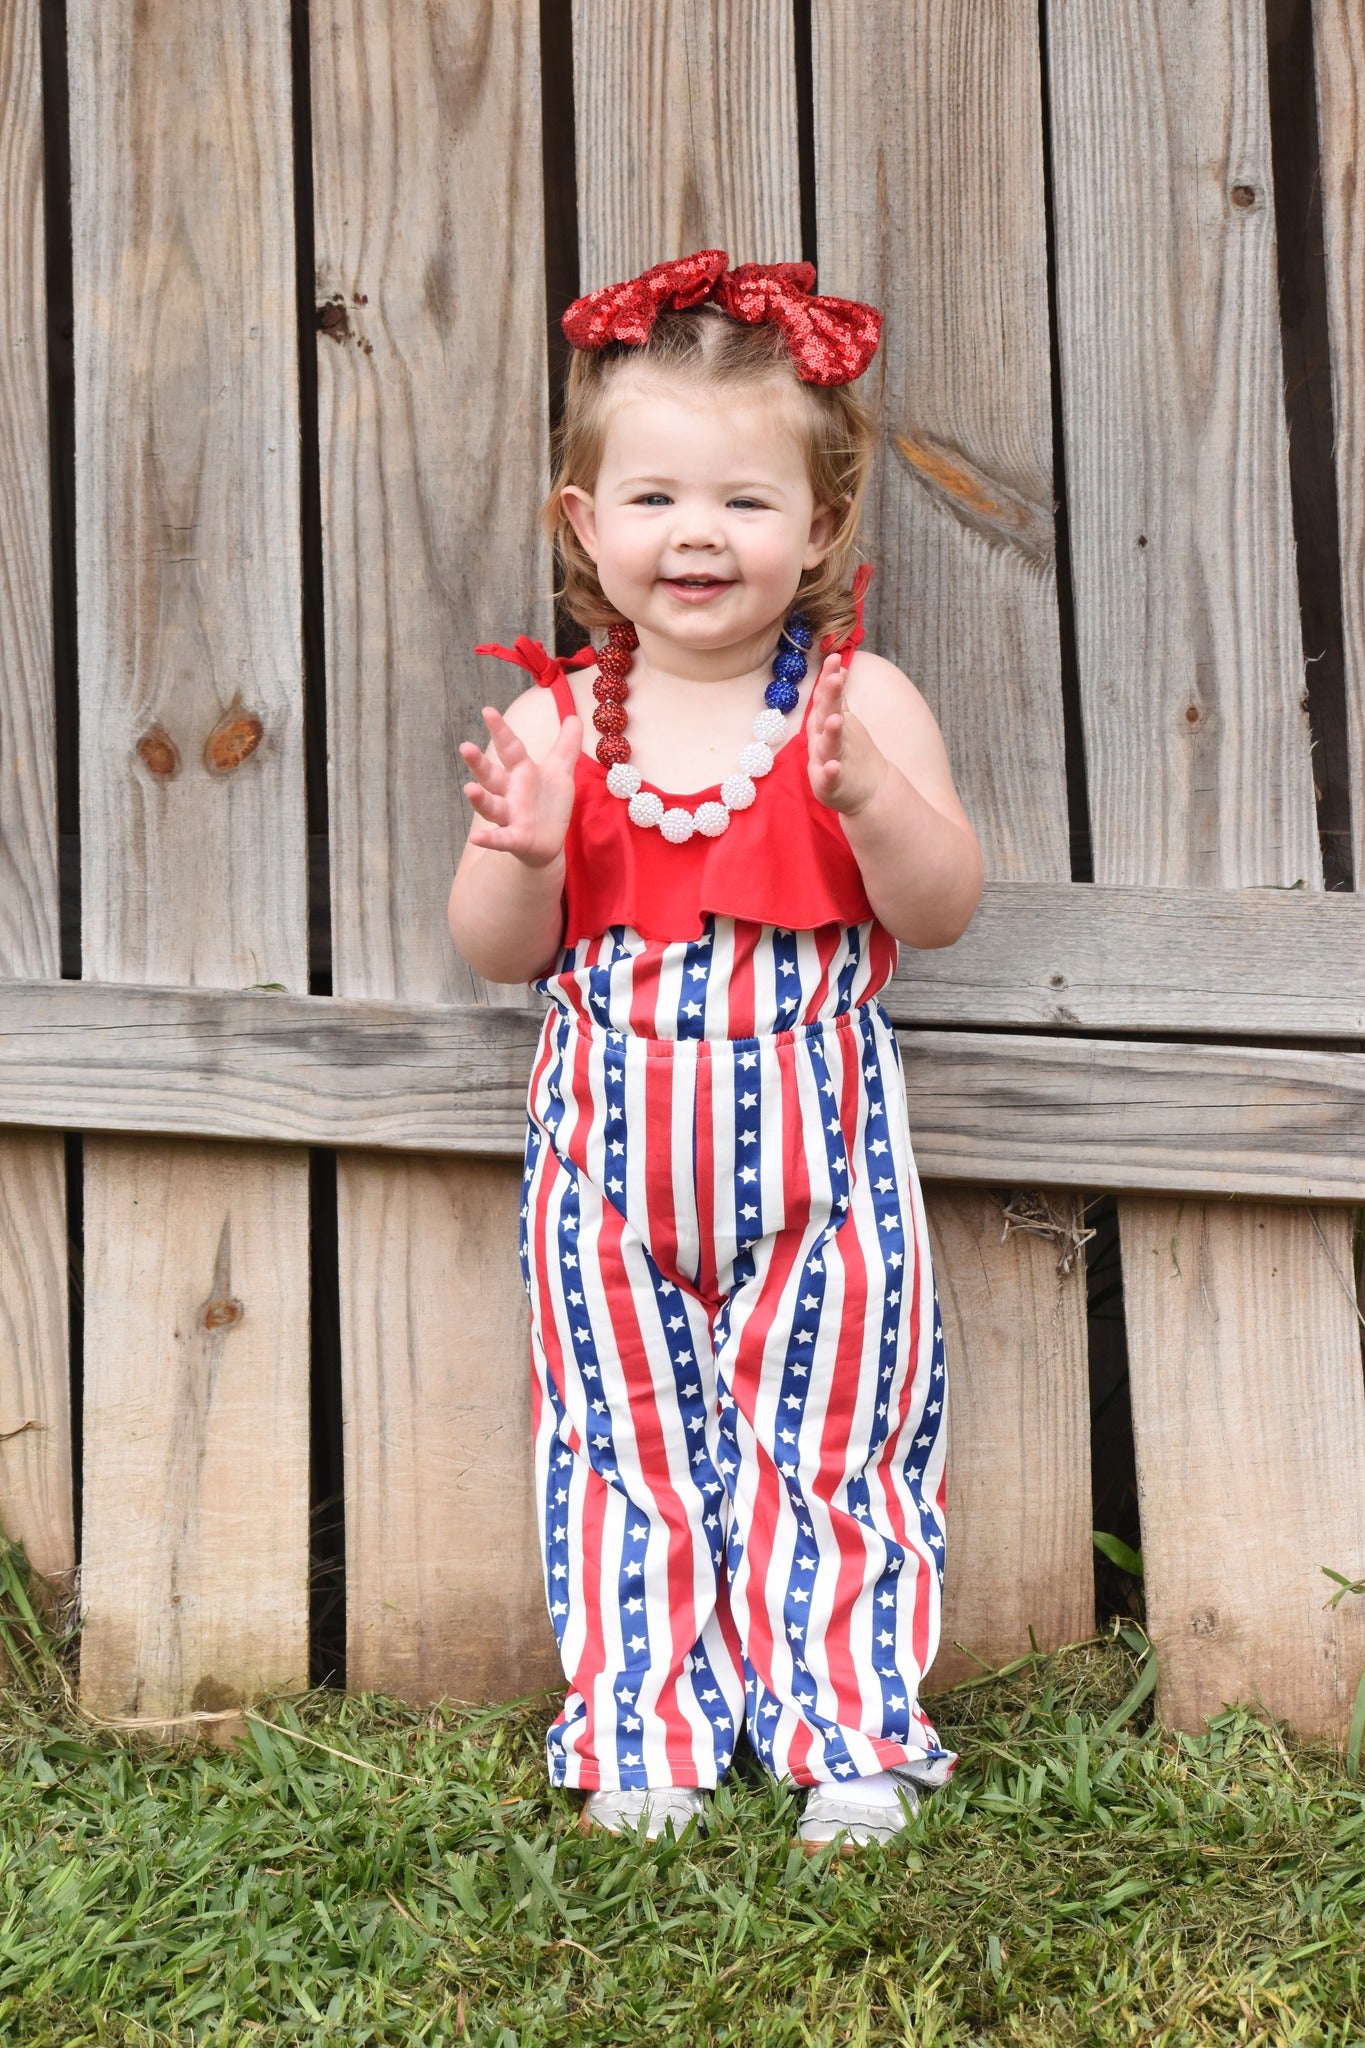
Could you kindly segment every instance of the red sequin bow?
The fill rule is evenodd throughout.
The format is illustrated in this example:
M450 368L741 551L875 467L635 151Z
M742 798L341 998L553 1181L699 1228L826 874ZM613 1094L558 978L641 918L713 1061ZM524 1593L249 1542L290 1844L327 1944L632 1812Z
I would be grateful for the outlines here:
M730 271L725 251L706 250L652 267L637 278L610 285L574 301L561 319L566 338L577 348L591 350L616 342L638 347L646 344L661 311L687 310L711 299L738 321L752 325L771 323L779 329L800 379L821 386L844 385L864 373L879 343L882 322L878 310L867 304L813 293L816 271L810 263L746 264Z

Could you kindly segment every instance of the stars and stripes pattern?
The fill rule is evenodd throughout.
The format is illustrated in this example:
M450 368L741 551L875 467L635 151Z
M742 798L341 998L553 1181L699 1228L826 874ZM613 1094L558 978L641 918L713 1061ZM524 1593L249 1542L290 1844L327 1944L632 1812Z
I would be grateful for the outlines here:
M923 1205L908 1136L898 1045L875 995L895 965L895 944L876 923L793 933L715 916L695 941L655 942L624 926L566 949L559 970L537 985L551 1000L531 1077L521 1256L530 1305L538 1504L549 1606L570 1690L546 1743L553 1782L585 1788L716 1783L728 1767L741 1725L771 1771L805 1784L904 1766L924 1785L942 1784L955 1767L919 1703L919 1684L937 1649L944 1550L946 1375Z

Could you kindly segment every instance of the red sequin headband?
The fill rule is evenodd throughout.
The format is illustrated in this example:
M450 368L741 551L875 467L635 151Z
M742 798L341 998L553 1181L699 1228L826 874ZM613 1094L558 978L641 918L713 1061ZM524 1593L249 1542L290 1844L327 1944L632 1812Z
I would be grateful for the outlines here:
M562 329L574 347L593 351L614 342L637 347L647 343L660 312L688 310L710 299L738 321L751 325L771 323L779 329L799 378L818 386L842 386L864 373L879 343L882 322L878 310L867 304L813 293L816 271L810 263L746 264L730 271L725 251L706 250L652 267L638 277L605 287L576 300L563 315Z

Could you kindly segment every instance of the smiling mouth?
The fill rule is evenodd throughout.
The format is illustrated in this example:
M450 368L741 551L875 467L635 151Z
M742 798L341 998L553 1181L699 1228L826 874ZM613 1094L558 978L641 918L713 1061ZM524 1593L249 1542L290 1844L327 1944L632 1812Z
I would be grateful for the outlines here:
M671 576L662 580L671 588L694 590L722 589L730 587L730 580L708 575Z

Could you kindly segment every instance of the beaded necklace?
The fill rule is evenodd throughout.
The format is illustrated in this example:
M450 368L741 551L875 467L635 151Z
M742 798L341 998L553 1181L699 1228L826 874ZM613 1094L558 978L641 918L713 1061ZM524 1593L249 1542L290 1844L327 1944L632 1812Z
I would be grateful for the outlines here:
M806 615L796 611L785 624L764 697L765 707L753 719L753 740L740 751L737 771L721 781L719 801L709 800L690 810L680 805L667 808L658 793L643 790L641 773L630 764L631 748L626 736L627 673L639 638L633 625L625 621L612 628L598 657L598 676L592 687L597 706L592 720L600 736L595 750L598 761L607 769L606 784L610 794L627 802L629 819L641 828L658 828L665 841L681 845L695 833L714 839L727 829L734 811L750 808L756 797L755 781L772 770L775 751L787 732L787 716L797 705L800 683L807 673L807 655L813 633Z

